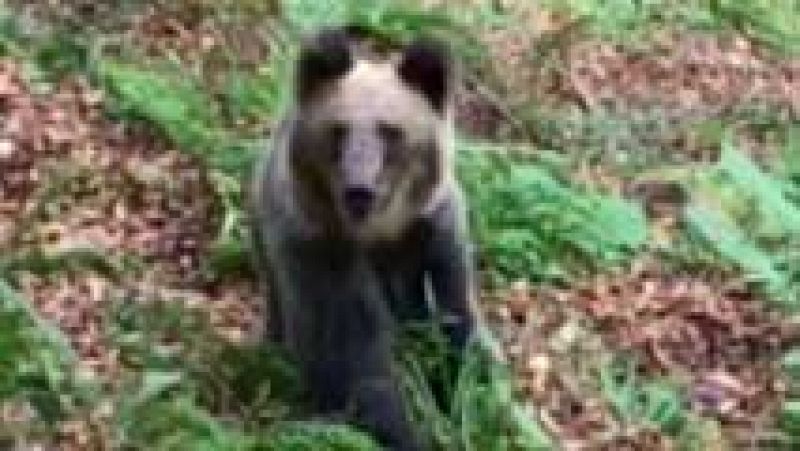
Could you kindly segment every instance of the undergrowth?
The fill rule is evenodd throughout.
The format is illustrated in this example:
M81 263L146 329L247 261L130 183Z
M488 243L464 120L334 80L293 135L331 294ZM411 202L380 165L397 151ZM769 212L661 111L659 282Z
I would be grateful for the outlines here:
M800 255L794 251L800 244L800 203L791 197L797 186L789 179L776 176L767 172L736 148L730 138L722 142L722 153L719 162L706 170L695 174L688 182L695 199L687 211L685 222L690 239L700 240L699 245L714 252L721 260L741 269L750 280L763 288L768 298L791 310L800 309L800 275L797 270Z
M80 378L74 369L77 359L68 342L50 325L40 320L26 300L21 298L5 280L0 279L0 372L0 404L5 410L16 409L27 412L30 421L17 423L5 417L0 423L0 442L8 446L23 443L33 443L38 440L46 441L55 435L57 423L67 418L87 414L98 389L91 381Z
M348 427L297 421L296 375L277 352L222 344L190 310L157 302L144 306L122 299L111 303L109 336L129 369L120 391L104 394L94 382L79 380L74 356L60 335L38 319L5 280L20 270L43 274L91 268L114 278L141 266L141 262L114 262L90 251L58 256L27 254L2 255L0 269L0 403L28 403L35 414L28 431L0 424L1 443L52 436L58 420L87 413L107 396L114 398L113 438L119 445L130 449L375 450L372 440ZM99 54L88 33L56 27L44 36L23 28L0 2L0 55L22 60L46 82L71 73L83 73L106 92L109 117L127 123L143 123L204 164L215 187L223 224L205 264L208 272L217 276L245 270L247 243L241 189L256 155L264 149L263 129L240 124L266 124L267 133L288 102L292 58L298 34L325 24L354 21L393 41L428 32L442 34L468 62L485 56L470 29L499 23L502 8L486 7L423 9L418 3L286 0L279 3L278 28L269 32L271 54L251 72L232 67L225 69L221 91L210 93L203 77L174 61L135 61L121 54ZM639 204L574 184L562 159L540 151L535 159L511 157L510 146L458 142L458 176L465 186L482 267L494 289L519 279L567 285L588 275L622 266L648 249L649 225ZM793 311L800 303L800 138L786 144L779 162L765 169L737 150L731 140L723 140L719 162L680 173L679 180L693 196L682 218L682 238L690 253L680 256L687 265L698 263L695 253L711 254L710 264L735 268L759 286L765 298ZM549 449L554 444L533 416L514 401L509 376L476 356L455 376L420 338L421 348L403 357L406 384L418 416L440 449L494 450ZM619 38L670 22L696 29L735 30L787 53L800 51L800 15L793 0L714 1L688 6L685 2L572 0L555 5L602 34ZM667 380L644 380L634 375L629 361L622 359L597 372L597 381L616 416L635 424L648 424L676 438L690 450L710 425L686 410L683 389ZM590 143L579 146L588 152L631 123L627 119L590 117ZM449 409L441 410L432 399L429 376L458 378ZM797 395L782 406L779 421L787 435L800 436ZM553 143L568 128L588 128L585 123L565 124L563 117L554 115L542 128L550 127ZM640 166L648 166L650 150L633 141L628 152ZM789 352L783 365L792 374L797 357Z
M142 304L125 299L115 300L109 312L114 329L109 335L120 351L120 358L128 369L116 402L118 409L114 423L118 437L128 448L243 450L377 450L369 438L346 427L333 424L305 424L293 418L298 415L302 390L296 382L297 376L289 359L277 350L267 350L260 346L235 346L224 342L214 335L210 326L201 314L178 304L162 301L154 301Z
M737 31L763 44L779 51L795 54L800 50L800 6L793 0L734 0L684 1L656 0L568 0L564 1L544 1L546 5L563 11L584 24L591 31L630 45L635 45L637 40L630 40L631 34L644 37L649 32L666 26L707 31Z
M514 279L525 278L538 282L564 282L591 271L623 264L644 247L648 235L647 222L639 206L613 197L577 188L562 174L546 165L513 161L498 148L467 144L460 148L458 161L460 177L467 192L473 219L474 233L484 258L487 270L500 284Z
M423 324L405 327L396 348L403 375L402 382L409 399L409 407L417 424L427 432L429 445L436 450L446 450L541 451L553 449L554 444L549 435L535 419L536 413L525 408L514 396L514 385L508 369L490 358L484 343L476 340L468 346L462 359L456 358L448 346L446 337L433 327ZM443 391L443 399L436 395L437 391Z

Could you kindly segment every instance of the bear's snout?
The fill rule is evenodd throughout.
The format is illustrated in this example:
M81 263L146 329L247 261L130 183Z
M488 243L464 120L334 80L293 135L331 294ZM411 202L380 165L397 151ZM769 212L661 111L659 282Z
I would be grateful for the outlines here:
M367 217L371 210L376 196L375 190L367 186L361 185L354 185L346 188L344 192L344 200L345 206L352 219L357 221L361 221Z

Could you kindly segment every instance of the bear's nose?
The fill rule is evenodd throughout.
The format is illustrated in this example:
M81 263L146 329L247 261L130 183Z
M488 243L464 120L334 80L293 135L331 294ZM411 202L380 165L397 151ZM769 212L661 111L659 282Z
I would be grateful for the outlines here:
M346 188L344 194L344 199L345 205L352 218L359 221L364 219L368 214L374 201L375 195L374 190L366 186L353 186Z

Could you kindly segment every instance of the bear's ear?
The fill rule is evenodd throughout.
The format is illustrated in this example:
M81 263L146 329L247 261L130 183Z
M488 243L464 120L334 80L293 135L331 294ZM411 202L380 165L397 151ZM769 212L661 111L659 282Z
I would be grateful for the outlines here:
M300 103L306 102L323 86L329 82L341 77L353 67L353 57L351 53L351 36L347 29L341 28L330 28L322 30L303 44L296 67L296 95Z
M398 69L399 75L407 84L423 93L437 111L441 112L444 108L451 90L453 66L450 53L444 44L438 41L426 39L420 39L407 47L403 53Z

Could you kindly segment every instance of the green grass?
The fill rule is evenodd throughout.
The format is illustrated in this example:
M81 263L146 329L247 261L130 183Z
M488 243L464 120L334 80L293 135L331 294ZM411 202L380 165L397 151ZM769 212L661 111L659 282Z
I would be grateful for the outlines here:
M201 318L173 303L138 304L122 299L112 311L115 328L110 337L119 348L128 370L122 378L122 390L109 392L92 379L81 379L76 371L76 357L60 333L37 318L28 305L7 283L0 281L0 403L23 402L32 409L35 418L22 426L0 425L0 444L30 440L51 440L59 420L86 418L104 402L114 402L114 416L110 433L120 445L132 449L282 450L377 450L369 438L346 427L334 425L305 425L284 419L286 409L277 399L288 397L296 378L287 365L262 349L229 348L210 335L210 331ZM222 421L211 413L223 406L247 405L247 416L242 411L238 426ZM180 334L185 353L169 348L164 339L168 337L175 339L175 333ZM267 390L268 384L275 384L276 390ZM131 368L142 368L139 372L131 373Z
M800 199L797 195L800 186L795 163L800 150L794 129L789 129L786 142L778 158L765 165L759 165L735 146L734 141L727 133L723 135L721 159L709 167L701 167L676 178L684 182L692 197L683 221L684 238L688 240L692 256L685 256L684 263L694 264L703 261L702 265L736 269L761 292L769 308L778 308L795 317L800 309L800 275L797 270L800 256ZM780 446L790 447L800 442L800 430L797 425L797 399L798 395L797 349L786 351L782 359L781 366L791 388L778 416L778 428L784 436L779 439ZM672 252L681 252L677 246Z
M24 29L0 2L0 54L24 62L38 82L46 84L72 73L86 74L108 95L108 116L126 123L140 122L205 165L216 192L222 226L205 262L207 271L216 276L246 270L247 235L244 231L241 186L262 143L261 123L268 129L290 101L291 63L298 35L325 24L356 22L393 41L429 33L444 36L469 64L486 56L476 37L476 30L504 26L507 16L488 2L475 8L423 10L417 3L285 0L273 5L202 3L199 11L224 22L240 20L256 8L268 8L278 26L269 32L270 56L253 70L238 69L235 55L230 55L217 90L211 91L203 73L168 60L140 61L123 52L115 55L99 53L89 34L73 27L52 27L43 32ZM345 426L295 422L298 395L282 389L297 384L291 366L272 351L223 345L194 312L156 302L144 307L124 298L111 303L109 336L130 368L121 391L110 394L118 408L112 427L119 443L139 449L375 450L370 439ZM571 162L540 151L535 158L520 158L510 146L459 142L458 173L466 189L483 268L496 288L521 277L539 283L569 284L588 275L624 265L648 248L648 224L637 204L572 183L568 172ZM692 199L683 221L684 265L698 264L698 253L710 257L702 263L735 268L763 289L764 298L794 310L800 305L800 252L800 208L800 133L790 129L780 158L764 169L736 150L729 140L723 141L722 159L716 164L678 172ZM453 376L422 339L404 362L407 386L419 416L440 449L490 450L549 449L554 445L534 417L514 401L508 374L476 358L469 361L452 395L454 402L444 413L433 405L427 378ZM577 18L591 32L618 41L632 41L664 26L717 32L735 30L780 52L800 52L800 14L793 0L719 0L700 3L657 0L570 0L550 3ZM4 280L0 280L0 401L28 399L40 418L26 434L48 437L58 419L90 411L100 399L93 384L76 379L74 357L61 336L37 318ZM659 145L650 146L635 138L675 131L658 116L637 120L600 114L577 117L531 108L536 134L548 147L574 151L580 161L601 161L635 170L662 164ZM653 427L675 438L685 449L703 449L703 438L718 425L686 411L683 388L669 380L637 378L629 361L622 359L598 371L596 382L618 421L638 427ZM23 270L43 275L91 269L116 278L142 263L117 262L86 250L59 255L5 254L0 261L0 277L9 278ZM777 417L783 431L798 441L798 393L793 392ZM787 131L781 119L767 115L763 118L741 117L754 128ZM798 357L790 351L782 361L785 372L795 378ZM709 127L722 138L727 118L709 118ZM180 333L181 350L163 344L173 331ZM12 439L21 432L0 426L0 439ZM606 152L607 142L624 143L625 149ZM580 135L581 140L564 144L564 136Z
M669 27L705 31L737 31L758 42L781 52L796 54L800 49L800 7L795 0L718 0L696 1L644 0L569 0L565 1L545 1L544 5L564 11L582 23L592 32L633 46L638 40L630 40L631 35L644 37L655 28Z
M282 0L283 18L290 32L303 33L328 25L357 24L373 32L391 42L405 42L420 35L436 35L446 39L464 56L476 56L481 47L476 39L468 33L469 27L491 24L501 18L500 14L487 7L478 9L450 8L445 6L431 7L423 7L422 2L416 0L400 3L389 0L380 0L369 3L357 0L336 1L332 0Z
M417 423L427 434L432 449L439 450L542 451L554 449L553 441L539 423L535 412L526 410L513 395L514 390L508 369L488 358L484 344L475 342L467 348L461 368L453 364L457 361L448 347L446 338L429 325L423 325L406 327L396 348L403 373L403 386L410 402L409 407ZM434 387L446 387L447 406L440 405L434 395Z
M103 61L95 69L103 86L115 101L113 105L116 117L131 120L143 120L153 125L182 150L199 157L212 169L235 174L243 174L253 161L254 147L247 142L234 136L224 128L218 104L205 94L191 78L181 77L179 72L164 70L149 70L122 63Z
M29 406L33 420L21 426L0 425L0 442L5 443L39 438L46 440L53 435L58 421L86 413L98 394L94 381L80 378L75 371L76 357L69 344L58 331L38 318L25 299L21 298L5 280L0 279L0 404Z
M652 426L672 436L677 436L685 432L689 416L688 411L684 408L683 395L677 385L668 381L646 380L636 375L636 362L632 359L620 358L616 361L608 364L600 369L599 374L600 389L610 403L616 416L625 423L648 426Z
M117 410L113 424L122 443L135 449L281 450L370 450L377 449L368 437L345 426L330 424L302 424L295 421L301 392L294 369L289 360L279 352L259 346L235 346L224 342L214 335L204 316L175 302L159 300L144 303L122 298L113 301L108 322L113 325L109 338L120 351L120 358L128 369L122 380L123 386L115 395Z
M640 207L622 200L576 187L565 177L546 165L512 160L502 153L502 148L466 144L460 148L458 161L460 177L466 189L473 219L473 230L484 258L484 263L492 275L500 282L523 278L539 282L564 282L579 275L595 270L623 264L645 246L647 235L647 223Z
M160 400L128 406L124 404L117 424L125 446L135 449L183 450L280 451L376 451L380 449L370 438L347 427L338 425L302 423L285 423L254 433L247 433L221 422L196 405L190 398L177 397L169 400Z
M800 204L790 196L797 186L789 179L780 177L763 170L726 140L722 143L723 151L719 163L695 176L690 183L690 191L694 193L694 204L689 208L685 222L689 236L698 239L701 246L706 246L718 255L720 259L741 269L749 278L763 287L769 298L792 310L800 309L800 288L797 270L798 255L794 251L800 242Z

